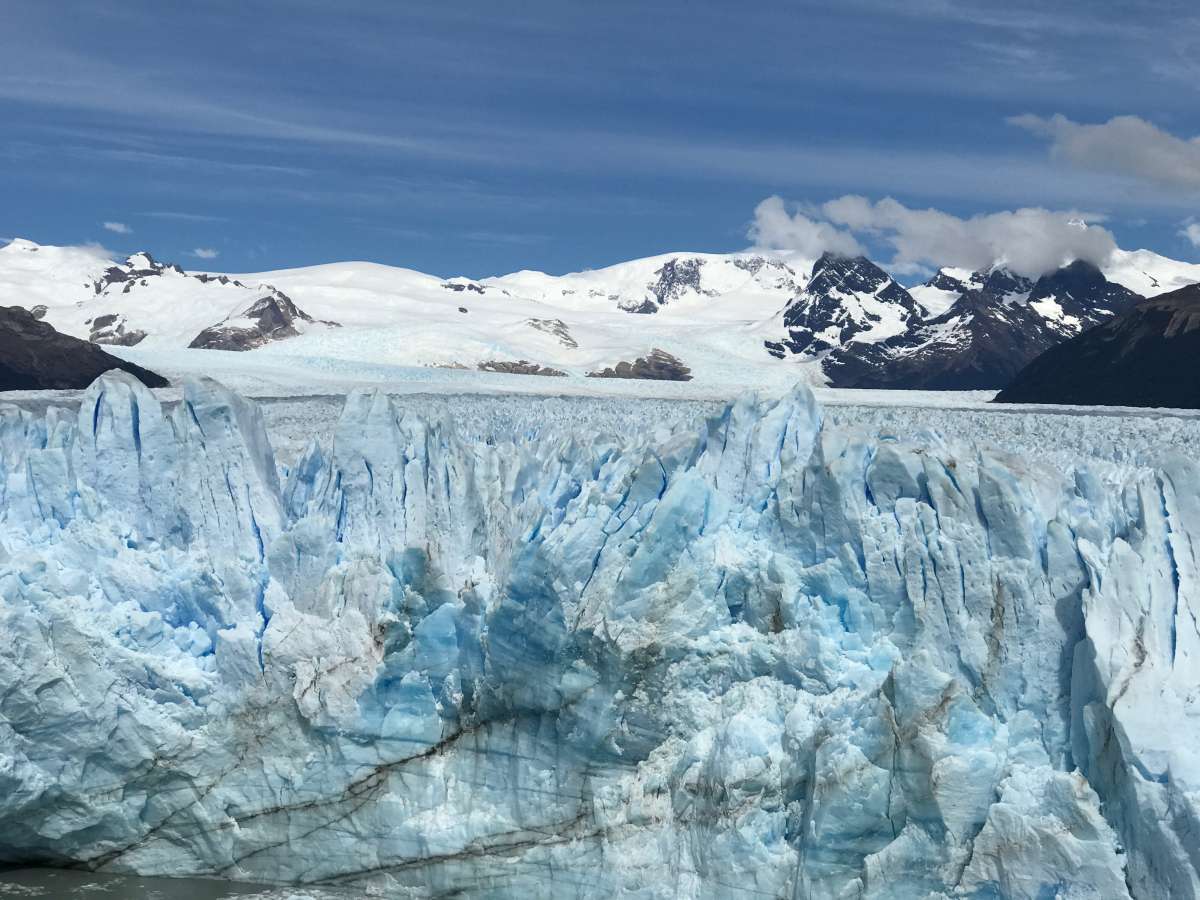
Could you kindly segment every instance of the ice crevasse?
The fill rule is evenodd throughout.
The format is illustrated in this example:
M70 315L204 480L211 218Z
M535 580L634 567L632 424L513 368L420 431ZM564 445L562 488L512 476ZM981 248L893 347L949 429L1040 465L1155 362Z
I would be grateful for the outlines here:
M107 374L90 387L77 412L0 410L0 863L42 863L151 874L197 874L264 882L372 885L389 896L765 898L1186 898L1200 895L1200 608L1195 541L1200 534L1200 470L1178 455L1146 468L1091 461L1066 472L985 448L827 428L806 388L777 399L746 397L696 431L609 436L561 426L480 440L396 409L385 394L351 394L330 447L314 444L289 468L278 466L258 409L213 382L192 382L169 408L128 376Z

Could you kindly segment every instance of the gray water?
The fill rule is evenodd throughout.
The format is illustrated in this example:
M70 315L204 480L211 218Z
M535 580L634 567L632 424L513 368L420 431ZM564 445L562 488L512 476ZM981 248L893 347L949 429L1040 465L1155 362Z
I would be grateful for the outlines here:
M244 900L347 900L364 897L362 890L296 887L270 887L206 879L182 878L150 878L92 873L68 870L36 868L0 871L0 900L11 898L45 898L49 900L97 900L108 897L114 900L223 900L228 897Z

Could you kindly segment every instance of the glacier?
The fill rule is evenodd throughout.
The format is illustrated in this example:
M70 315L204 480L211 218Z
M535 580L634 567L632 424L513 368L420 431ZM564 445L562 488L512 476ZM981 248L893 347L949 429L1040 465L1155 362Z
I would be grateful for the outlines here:
M0 409L0 861L152 875L202 875L275 884L356 885L392 897L1183 898L1200 896L1200 574L1200 471L1189 455L1168 450L1152 461L1081 459L1073 467L925 433L900 437L829 423L806 387L780 397L748 395L695 427L589 430L569 421L483 436L370 391L348 395L332 436L280 463L258 407L209 380L188 381L178 403L165 404L129 376L110 372L88 388L77 411Z

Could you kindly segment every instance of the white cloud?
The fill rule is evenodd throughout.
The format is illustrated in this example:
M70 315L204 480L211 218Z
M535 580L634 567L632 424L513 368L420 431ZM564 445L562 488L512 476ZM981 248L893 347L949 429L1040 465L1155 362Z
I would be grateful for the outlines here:
M219 255L219 251L211 248L196 248L191 251L191 255L197 258L205 260L211 260L217 258Z
M1193 222L1185 226L1180 232L1181 235L1190 241L1193 246L1200 248L1200 223Z
M800 211L789 213L783 199L772 195L756 206L753 221L749 229L749 236L757 246L767 249L792 251L803 257L816 258L826 251L847 255L857 255L863 252L862 247L852 235L835 227L827 222L816 221Z
M861 196L847 195L788 217L781 200L772 197L758 206L750 235L760 246L798 250L809 256L817 245L835 252L857 252L847 246L860 246L855 236L889 244L895 253L888 266L898 273L913 273L929 267L950 266L979 270L1000 262L1019 274L1036 277L1078 258L1097 264L1105 263L1117 245L1110 231L1094 224L1098 217L1075 211L1056 212L1035 207L962 218L936 209L912 209L889 197L875 203Z
M132 228L125 224L120 222L110 221L104 221L101 226L106 230L118 234L127 235L132 233Z
M73 245L73 249L79 250L87 253L99 259L109 260L117 258L117 254L112 250L95 241L88 241L78 245Z
M1045 118L1033 115L1023 115L1009 119L1010 123L1050 140L1051 155L1079 168L1128 176L1160 186L1200 191L1200 138L1182 138L1171 134L1136 116L1117 116L1105 123L1092 125L1077 123L1061 115Z

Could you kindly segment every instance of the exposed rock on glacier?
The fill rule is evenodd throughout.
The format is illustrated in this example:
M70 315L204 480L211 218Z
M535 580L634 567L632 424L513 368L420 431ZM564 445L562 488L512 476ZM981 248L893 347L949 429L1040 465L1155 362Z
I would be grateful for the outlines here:
M691 369L676 357L656 347L650 353L631 362L623 360L611 367L587 373L590 378L641 379L675 381L691 381Z
M447 423L402 414L385 395L351 395L331 447L312 445L281 479L257 409L210 382L190 384L170 412L128 376L108 375L89 388L77 417L52 409L41 418L4 406L0 413L0 717L0 862L70 862L103 869L295 882L377 882L396 894L558 897L1193 897L1197 895L1197 559L1200 472L1183 457L1147 469L1094 462L1067 473L985 449L899 441L826 427L804 388L778 401L747 397L694 433L605 436L553 429L472 442Z
M265 286L263 295L242 311L200 332L189 344L189 348L246 351L270 342L297 336L305 323L312 323L314 319L302 310L284 293L269 286ZM338 327L338 323L322 321L323 325Z

